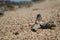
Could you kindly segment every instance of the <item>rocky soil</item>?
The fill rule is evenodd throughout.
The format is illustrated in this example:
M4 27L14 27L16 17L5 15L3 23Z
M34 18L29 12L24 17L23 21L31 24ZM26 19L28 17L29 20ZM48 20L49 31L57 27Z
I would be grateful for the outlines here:
M0 40L60 40L60 0L46 0L46 1L38 3L33 3L33 6L29 8L21 8L11 11L6 11L4 15L5 16L0 17ZM55 21L55 22L57 26L53 29L38 29L37 32L35 32L31 31L31 26L34 24L36 17L37 14L41 14L43 18L44 21L48 21L52 20Z

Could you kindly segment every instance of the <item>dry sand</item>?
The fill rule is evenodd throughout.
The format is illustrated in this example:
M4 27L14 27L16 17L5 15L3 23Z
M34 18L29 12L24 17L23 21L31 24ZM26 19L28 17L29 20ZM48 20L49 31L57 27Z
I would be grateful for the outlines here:
M60 40L60 14L59 16L60 12L60 0L49 0L39 3L33 3L33 6L29 8L20 8L13 11L9 11L5 12L4 16L2 17L0 17L0 40ZM55 27L55 28L51 30L52 29L40 29L36 31L38 32L32 32L31 29L31 25L33 25L35 21L36 15L40 13L42 16L44 21L48 21L52 19L53 20L54 20L57 25L57 27Z

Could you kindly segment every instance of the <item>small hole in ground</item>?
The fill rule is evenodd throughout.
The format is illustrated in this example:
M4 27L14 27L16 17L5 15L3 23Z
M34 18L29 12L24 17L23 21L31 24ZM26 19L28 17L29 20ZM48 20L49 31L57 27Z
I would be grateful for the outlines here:
M17 35L20 33L16 32L12 34Z
M4 13L0 12L0 17L4 15Z

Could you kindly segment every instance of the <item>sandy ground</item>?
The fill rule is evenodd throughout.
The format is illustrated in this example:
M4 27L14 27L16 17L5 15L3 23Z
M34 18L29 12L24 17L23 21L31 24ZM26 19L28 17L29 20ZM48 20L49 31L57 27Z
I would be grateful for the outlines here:
M9 11L5 12L4 16L2 17L0 17L0 40L60 40L60 0L49 0L39 3L34 3L32 7L28 8L20 8L13 11ZM36 31L38 32L35 32L31 31L31 27L34 23L36 18L36 15L40 13L42 16L44 21L48 21L52 19L53 20L56 22L57 26L56 28L55 26L55 28L51 30L52 29L40 29Z

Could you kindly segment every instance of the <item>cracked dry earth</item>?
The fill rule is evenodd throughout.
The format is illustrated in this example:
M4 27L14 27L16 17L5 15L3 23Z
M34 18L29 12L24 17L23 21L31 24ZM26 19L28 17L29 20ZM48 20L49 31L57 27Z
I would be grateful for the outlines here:
M40 3L34 3L32 7L28 8L21 8L13 11L9 11L5 12L4 16L2 17L0 17L0 40L60 40L60 0L50 0L52 1L48 0ZM57 26L58 27L56 27L53 29L38 29L37 32L35 32L31 31L31 27L34 23L36 18L36 15L40 13L42 16L44 21L48 21L52 19L53 20L54 20Z

